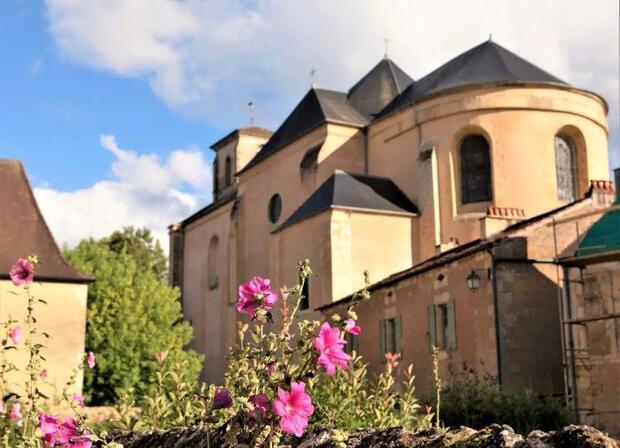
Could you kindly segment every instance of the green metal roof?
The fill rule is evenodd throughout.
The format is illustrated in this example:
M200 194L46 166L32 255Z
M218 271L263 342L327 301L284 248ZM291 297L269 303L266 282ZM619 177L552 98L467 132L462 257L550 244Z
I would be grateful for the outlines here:
M578 256L586 256L602 254L620 250L620 209L616 209L606 213L589 229L580 243L575 255ZM620 196L616 198L613 206L620 206Z

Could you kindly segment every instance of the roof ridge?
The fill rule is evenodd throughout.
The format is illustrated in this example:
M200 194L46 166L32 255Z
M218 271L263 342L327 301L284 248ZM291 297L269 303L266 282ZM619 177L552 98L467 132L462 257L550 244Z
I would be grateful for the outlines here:
M402 93L402 90L400 86L396 75L394 69L393 65L393 61L390 58L386 57L384 59L386 60L392 76L392 79L396 87L398 94Z

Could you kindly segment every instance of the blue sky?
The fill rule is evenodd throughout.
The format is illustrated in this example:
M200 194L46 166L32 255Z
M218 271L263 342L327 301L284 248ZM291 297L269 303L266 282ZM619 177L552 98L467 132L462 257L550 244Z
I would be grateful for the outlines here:
M0 156L23 160L41 207L59 243L73 244L88 236L101 237L124 225L150 226L164 243L167 225L185 217L211 199L210 144L235 127L248 124L247 101L257 104L257 124L274 129L310 87L309 71L315 67L318 86L346 90L383 56L385 36L390 39L389 56L416 79L492 35L495 41L572 84L601 93L610 102L610 157L612 167L620 165L619 136L618 0L572 0L568 9L563 0L500 2L488 0L430 2L403 0L300 0L292 3L275 0L11 0L0 2L0 105Z

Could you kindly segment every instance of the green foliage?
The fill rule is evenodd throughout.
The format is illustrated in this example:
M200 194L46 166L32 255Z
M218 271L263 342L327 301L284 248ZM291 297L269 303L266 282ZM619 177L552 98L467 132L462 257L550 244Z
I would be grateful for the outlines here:
M353 430L359 428L377 428L401 426L407 429L429 428L433 414L422 414L420 405L415 396L414 378L412 365L405 370L400 388L395 387L395 367L387 362L385 371L375 379L371 378L362 358L354 353L347 371L340 371L332 377L325 378L311 383L311 394L315 400L315 408L314 422L318 425L332 425L341 430Z
M444 388L441 398L441 419L446 426L455 427L462 425L478 429L493 423L507 424L520 433L527 433L534 429L549 430L557 430L571 422L570 414L559 400L548 397L539 397L530 392L504 392L499 386L488 379L482 379L470 373L461 375Z
M125 252L131 255L136 262L138 267L141 268L152 270L157 278L164 281L167 275L167 260L158 240L154 239L149 228L145 228L137 229L130 226L114 232L108 237L101 240L101 244L106 244L113 251L117 253Z
M201 358L193 351L184 351L183 347L192 339L192 330L189 324L183 321L178 290L171 288L162 282L155 269L144 269L144 266L153 266L144 261L147 257L142 250L145 246L138 243L127 243L126 236L135 234L134 230L125 230L112 239L116 247L124 247L119 251L111 250L111 238L96 241L92 239L84 240L74 249L67 251L66 256L75 267L95 276L96 281L89 286L86 349L97 354L97 366L95 370L86 372L85 389L93 404L105 404L114 402L118 396L117 390L133 389L139 395L146 394L156 383L157 364L153 358L154 353L170 350L170 356L180 361L185 361L186 375L195 378L200 370ZM157 248L152 258L157 259ZM138 248L136 254L129 251Z

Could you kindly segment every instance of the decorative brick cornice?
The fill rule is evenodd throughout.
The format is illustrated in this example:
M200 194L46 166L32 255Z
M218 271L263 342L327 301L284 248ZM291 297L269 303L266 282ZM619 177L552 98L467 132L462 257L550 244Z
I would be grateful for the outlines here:
M614 185L612 181L608 180L590 180L590 191L594 191L608 193L614 193L615 191Z
M503 207L489 206L487 212L487 216L492 217L500 218L517 219L525 219L525 213L523 209L511 207Z

